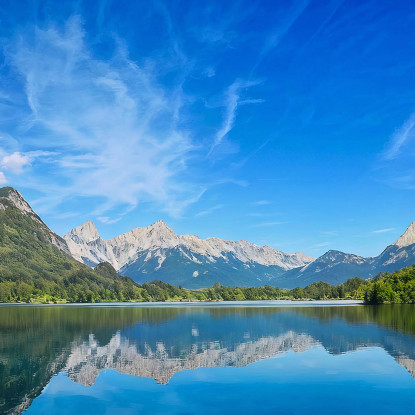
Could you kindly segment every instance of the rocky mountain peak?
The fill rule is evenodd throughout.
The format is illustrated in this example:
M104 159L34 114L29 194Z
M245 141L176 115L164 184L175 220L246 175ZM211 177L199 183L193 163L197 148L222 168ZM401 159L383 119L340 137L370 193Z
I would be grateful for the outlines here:
M157 229L162 230L167 230L172 231L170 227L162 220L160 219L161 220L157 220L156 222L149 226L149 228Z
M406 230L400 237L394 245L398 246L400 248L415 244L415 222L412 222Z
M327 263L340 261L345 262L352 262L364 260L364 258L354 254L345 253L341 251L335 250L329 250L324 254L318 258L317 258L316 262L325 262Z
M344 252L336 250L329 250L320 257L337 257L347 255Z
M75 240L78 244L80 240L81 242L88 243L94 241L100 238L98 231L95 225L92 221L89 220L81 225L71 230L68 235L70 239Z
M150 239L151 238L163 238L161 239L168 238L177 238L177 236L175 232L162 220L159 220L154 223L144 228L140 228L138 229L143 229Z
M30 215L34 220L40 224L44 225L44 223L41 219L33 210L20 193L15 189L11 187L4 187L0 189L0 210L5 210L11 205L12 205L21 211L24 215ZM7 202L2 202L2 200L7 200Z
M4 188L0 188L0 199L6 199L10 202L17 208L24 213L29 213L37 216L34 212L31 207L24 199L20 193L15 189L11 187L2 187ZM2 205L4 210L7 207L3 204Z

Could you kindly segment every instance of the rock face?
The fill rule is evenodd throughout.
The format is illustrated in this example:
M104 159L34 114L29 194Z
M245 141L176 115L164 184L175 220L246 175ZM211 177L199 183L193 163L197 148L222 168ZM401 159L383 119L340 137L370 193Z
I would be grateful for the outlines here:
M23 213L33 217L37 221L40 223L43 223L36 213L33 210L29 204L27 203L19 192L13 188L9 187L5 187L0 189L0 209L3 210L8 209L6 208L10 206L4 201L10 202L13 206L17 208Z
M415 244L415 222L412 222L403 235L401 235L399 239L396 241L394 245L395 245L399 248L406 247Z
M101 262L110 262L122 275L128 275L140 283L156 279L190 288L210 287L217 281L225 285L236 286L259 286L268 284L286 288L303 287L314 282L323 281L333 284L339 284L353 277L370 278L381 272L397 270L415 264L415 222L410 225L402 236L376 257L365 258L357 255L331 250L315 260L301 253L288 254L274 249L268 246L258 246L247 241L227 241L216 238L201 239L193 235L178 235L161 220L147 227L138 228L109 240L102 240L94 224L89 221L74 229L64 236L72 256L91 267Z
M23 215L27 215L38 224L38 229L44 236L47 240L58 248L65 253L70 255L69 249L64 239L51 231L41 219L33 210L30 205L26 202L22 196L18 191L11 187L4 187L0 189L0 210L5 210L10 207L14 207L18 209Z
M218 281L224 284L257 286L266 284L286 271L309 263L314 259L301 253L288 254L274 249L268 246L259 246L247 241L227 241L216 238L201 239L194 235L178 235L161 220L147 227L133 229L132 231L105 241L100 237L94 224L89 221L74 229L64 236L73 257L91 267L101 262L109 262L122 274L130 276L138 282L157 279L174 284L180 284L190 288L207 287Z

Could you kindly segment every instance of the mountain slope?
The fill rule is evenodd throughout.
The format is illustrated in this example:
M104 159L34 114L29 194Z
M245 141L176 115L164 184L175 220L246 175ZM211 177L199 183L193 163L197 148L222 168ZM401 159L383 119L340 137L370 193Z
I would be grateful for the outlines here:
M338 251L329 251L311 263L301 267L287 271L281 277L277 279L276 284L281 288L293 288L297 286L305 287L307 285L319 281L324 281L334 285L339 284L350 278L357 277L366 279L371 278L381 272L393 272L412 265L415 263L415 222L413 222L394 244L389 245L381 254L376 257L365 258L352 254L348 254Z
M413 222L394 244L388 246L378 257L374 258L373 267L376 273L384 271L392 272L411 265L415 264L415 222Z
M69 250L64 240L50 230L17 191L11 188L0 188L0 302L19 301L28 301L33 298L66 299L74 302L98 299L119 300L126 298L134 293L136 286L132 280L119 276L115 273L110 276L100 268L95 271L73 259L69 254Z
M60 250L69 255L71 255L64 239L50 230L33 210L29 204L24 199L18 191L10 187L0 188L0 211L6 211L7 208L12 207L17 209L25 217L37 223L37 229L41 232L44 239L45 239L54 245Z
M111 263L121 274L129 276L139 283L159 278L166 282L191 288L209 287L217 281L227 285L243 285L258 286L267 284L287 270L307 264L314 259L301 253L289 254L279 251L267 246L258 246L247 241L225 241L218 238L201 239L193 235L178 235L161 220L147 227L133 229L132 231L105 241L100 237L94 224L89 221L74 229L64 236L73 257L91 266L103 261Z
M357 255L344 253L340 251L330 250L308 265L288 271L277 281L277 285L284 288L293 288L299 286L304 287L314 282L323 281L335 285L340 284L351 278L358 276L362 278L368 278L371 274L371 259L367 259Z

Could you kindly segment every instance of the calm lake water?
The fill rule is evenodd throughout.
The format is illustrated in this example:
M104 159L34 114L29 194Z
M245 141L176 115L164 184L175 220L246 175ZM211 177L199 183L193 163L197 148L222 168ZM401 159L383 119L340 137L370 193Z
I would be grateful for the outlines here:
M78 306L0 306L0 413L55 414L285 414L413 414L415 409L415 305L376 306L312 304L257 304L242 304L198 306Z

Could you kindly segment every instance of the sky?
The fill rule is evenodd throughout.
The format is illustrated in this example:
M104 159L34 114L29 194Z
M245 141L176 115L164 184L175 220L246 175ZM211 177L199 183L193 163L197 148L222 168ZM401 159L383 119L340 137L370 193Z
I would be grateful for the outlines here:
M52 230L62 235L89 219L94 222L103 238L109 238L162 219L177 233L236 240L244 239L287 252L301 251L316 258L331 248L368 257L377 255L389 244L394 242L415 219L415 2L404 0L322 0L274 1L259 0L161 1L5 1L0 2L0 185L16 187Z

